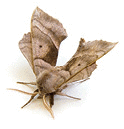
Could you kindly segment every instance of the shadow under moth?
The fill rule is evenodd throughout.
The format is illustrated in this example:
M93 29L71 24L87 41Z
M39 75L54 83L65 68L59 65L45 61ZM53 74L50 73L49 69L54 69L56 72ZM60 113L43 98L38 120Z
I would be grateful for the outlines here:
M70 97L76 99L80 99L68 95L64 93L62 93L62 90L66 88L70 83L82 80L82 82L88 79L88 78L91 74L96 68L96 61L110 51L117 43L113 43L101 40L98 40L85 42L85 40L81 38L78 48L76 52L68 62L63 66L56 66L57 57L60 44L67 36L66 30L65 30L60 22L56 19L50 16L37 7L34 11L32 15L31 22L31 32L28 33L23 36L22 40L20 40L19 45L20 50L28 61L33 71L36 76L36 82L28 82L30 83L22 82L17 82L20 84L29 84L36 86L36 90L32 93L30 93L16 89L11 89L9 90L14 90L27 94L31 95L30 99L22 108L32 101L33 98L37 96L37 98L42 100L45 107L50 113L54 118L52 107L54 104L54 95L58 95ZM47 96L49 101L45 101Z

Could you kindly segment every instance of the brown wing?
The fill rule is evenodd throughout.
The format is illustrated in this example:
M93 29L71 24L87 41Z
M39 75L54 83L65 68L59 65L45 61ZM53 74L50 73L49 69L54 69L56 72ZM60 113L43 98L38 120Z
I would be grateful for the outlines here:
M76 53L74 55L63 67L62 65L62 69L66 71L69 71L70 75L70 76L65 82L65 83L69 83L80 80L88 78L96 67L96 63L95 62L100 58L103 56L113 48L116 44L117 43L113 43L100 40L99 41L97 40L90 42L85 42L85 40L83 39L81 39L79 46Z
M49 68L51 64L53 66L57 65L56 64L56 60L57 60L59 46L63 39L64 40L67 36L66 32L61 23L57 20L53 18L47 14L37 7L34 12L32 16L31 29L32 40L33 56L33 62L35 74L38 75L44 68Z
M28 61L32 68L35 74L37 75L43 70L51 67L56 65L57 58L58 54L58 50L61 42L67 37L67 34L61 23L56 19L53 18L47 14L37 7L34 11L31 21L31 33L25 34L23 38L19 43L19 47L21 51L24 55Z
M32 69L33 69L33 62L32 53L32 49L31 36L30 32L26 34L25 33L22 39L21 41L20 39L19 46L19 47L21 51L25 57L28 61Z

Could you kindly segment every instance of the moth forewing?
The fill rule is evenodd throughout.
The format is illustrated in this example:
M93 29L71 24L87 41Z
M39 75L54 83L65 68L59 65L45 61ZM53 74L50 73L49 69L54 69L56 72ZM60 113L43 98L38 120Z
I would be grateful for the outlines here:
M67 83L76 81L88 78L91 74L96 68L97 64L96 66L96 61L103 56L109 52L117 43L113 43L101 40L90 41L88 42L83 42L85 41L81 39L79 46L76 53L73 56L63 67L60 68L66 71L69 71L70 75L70 77L63 83ZM57 87L60 87L64 84L62 84Z

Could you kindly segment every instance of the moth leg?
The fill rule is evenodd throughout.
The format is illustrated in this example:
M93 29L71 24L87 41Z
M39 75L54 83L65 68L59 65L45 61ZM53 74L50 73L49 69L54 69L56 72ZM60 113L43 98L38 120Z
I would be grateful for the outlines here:
M18 84L22 84L31 88L34 88L30 85L35 85L36 87L36 82L17 82Z
M54 93L51 93L49 96L49 101L51 109L54 104Z
M27 84L36 85L36 82L28 82L30 83L26 82L17 82L18 84L22 84L26 85Z
M37 94L33 95L32 95L28 102L21 107L22 108L23 108L32 101ZM38 90L37 88L34 92L34 93L38 92Z
M7 90L12 90L20 92L28 95L32 95L33 96L38 94L38 91L37 93L35 92L36 93L31 93L20 90L19 89L7 88Z
M61 92L56 92L57 95L65 96L71 98L79 100L81 100L81 98L77 98L72 96L70 96Z

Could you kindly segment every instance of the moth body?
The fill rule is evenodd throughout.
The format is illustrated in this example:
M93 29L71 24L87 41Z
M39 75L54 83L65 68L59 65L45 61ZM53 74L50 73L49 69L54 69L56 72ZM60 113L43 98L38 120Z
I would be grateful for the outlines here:
M36 83L36 84L38 88L40 97L42 98L43 95L46 94L54 93L58 91L59 89L58 87L66 81L64 80L67 80L70 76L69 72L68 71L60 70L59 72L59 70L55 68L51 70L45 70L41 72L37 78Z

